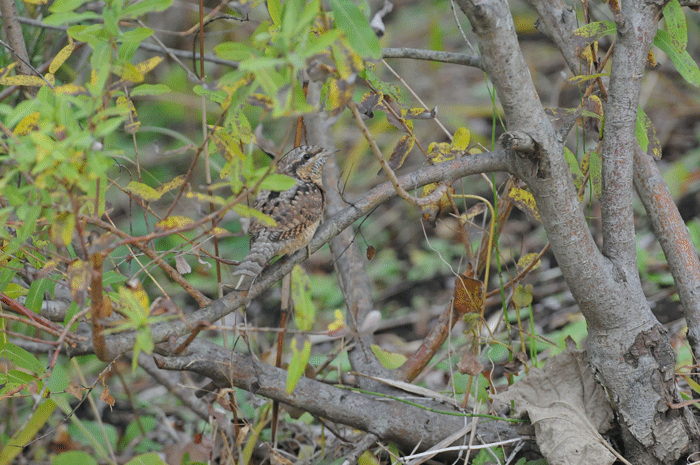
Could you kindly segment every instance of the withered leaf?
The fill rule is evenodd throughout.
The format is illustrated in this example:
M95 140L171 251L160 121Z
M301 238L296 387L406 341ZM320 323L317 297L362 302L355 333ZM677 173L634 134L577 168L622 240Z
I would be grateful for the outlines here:
M392 170L396 170L400 168L403 164L408 154L411 150L415 144L415 137L411 135L403 135L399 140L395 146L393 151L389 159L388 163Z
M456 280L454 294L454 309L461 315L471 312L480 313L483 303L484 285L480 280L461 274Z
M457 364L458 371L463 374L467 374L473 376L477 375L483 371L484 367L480 362L476 355L465 351L462 356L461 360Z

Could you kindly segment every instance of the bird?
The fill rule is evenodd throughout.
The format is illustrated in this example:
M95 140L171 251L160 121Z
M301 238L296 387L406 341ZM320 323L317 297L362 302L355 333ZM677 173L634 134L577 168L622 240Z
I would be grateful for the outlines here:
M249 226L250 242L250 249L247 255L239 264L233 275L233 283L239 275L234 290L247 290L273 257L289 254L306 246L313 236L321 221L325 200L325 193L322 183L322 170L329 156L337 151L314 145L302 145L291 150L278 160L276 172L293 178L296 182L291 188L281 191L260 190L254 205L255 209L271 217L276 222L275 226L264 224L253 218Z

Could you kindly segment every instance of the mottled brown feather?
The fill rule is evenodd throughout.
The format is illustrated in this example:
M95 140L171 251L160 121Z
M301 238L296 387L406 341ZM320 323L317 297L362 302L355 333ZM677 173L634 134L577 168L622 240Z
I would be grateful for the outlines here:
M313 236L321 220L324 204L324 192L321 181L322 169L329 155L335 152L316 146L301 146L289 152L278 161L277 172L295 178L295 185L289 189L280 192L264 190L258 194L254 207L275 220L276 226L265 225L253 219L249 229L251 246L248 255L239 265L234 275L241 276L234 288L239 289L248 281L253 281L274 256L289 254L305 246Z

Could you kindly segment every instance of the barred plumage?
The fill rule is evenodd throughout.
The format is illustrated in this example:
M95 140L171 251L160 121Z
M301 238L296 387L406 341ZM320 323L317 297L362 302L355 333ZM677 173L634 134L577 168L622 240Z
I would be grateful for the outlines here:
M276 220L276 226L269 226L252 219L249 230L250 236L250 251L234 272L235 290L248 289L254 280L274 256L289 254L307 245L314 234L320 222L324 206L324 192L321 180L322 170L327 158L337 150L328 150L318 146L300 146L287 153L278 161L277 172L294 178L296 182L294 186L284 191L260 191L253 207Z

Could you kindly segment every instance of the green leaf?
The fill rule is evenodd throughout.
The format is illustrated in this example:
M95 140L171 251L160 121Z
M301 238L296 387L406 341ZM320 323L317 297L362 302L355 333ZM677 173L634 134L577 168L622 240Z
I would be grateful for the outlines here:
M287 0L283 2L282 9L282 22L280 26L280 31L285 43L281 44L285 49L290 43L293 37L296 26L299 22L299 14L303 9L305 4L305 0Z
M220 58L235 61L241 61L258 58L261 54L260 50L248 44L237 42L225 42L215 46L214 49L215 54Z
M51 399L47 399L40 404L34 412L31 418L22 431L14 435L6 444L0 452L0 465L9 465L13 460L23 449L23 447L31 441L45 424L54 410L56 406L55 402Z
M594 151L590 153L590 163L589 168L590 174L590 178L592 185L594 194L596 198L600 198L602 190L602 162L601 157L599 153Z
M274 173L266 177L261 181L260 188L262 189L274 191L283 191L291 188L295 185L296 181L292 178L288 176L281 174Z
M232 207L233 211L244 217L250 218L254 218L258 221L264 225L273 226L277 224L275 220L269 216L255 209L242 204L237 204Z
M292 339L291 344L292 355L289 362L286 387L286 393L291 394L302 375L303 375L311 353L311 343L307 336L299 336ZM298 340L303 340L303 346L300 351Z
M294 304L295 326L302 331L310 331L313 327L315 320L316 309L311 297L311 289L310 280L308 276L300 266L296 265L292 272L291 297Z
M172 0L144 0L140 2L132 4L123 9L120 15L120 18L133 18L144 15L146 13L156 11L162 11L170 7L172 3Z
M310 37L306 45L305 49L300 52L305 59L321 53L328 49L338 38L342 33L342 31L334 29L315 37L314 36Z
M319 13L320 9L320 4L318 0L312 0L307 4L294 27L293 32L295 36L300 37L305 37L307 33L306 29L313 25L314 22Z
M34 355L22 348L10 343L6 343L3 352L3 357L13 363L17 367L29 371L38 375L43 373L46 371L43 365Z
M45 292L53 289L55 282L47 278L32 281L28 291L25 306L36 313L40 312Z
M152 452L150 453L146 453L135 457L125 465L167 465L156 453ZM193 464L197 462L188 462Z
M406 361L406 357L403 355L389 352L381 348L380 346L373 344L370 348L378 360L385 368L390 369L395 369L400 367Z
M605 35L616 34L616 25L614 21L609 20L607 21L593 22L585 25L575 30L572 35L573 43L579 48L583 48L589 45Z
M255 71L267 68L274 68L282 65L286 63L286 59L271 57L255 57L255 58L246 60L246 61L240 63L239 69L243 71Z
M199 96L203 96L209 100L215 103L221 103L225 101L226 97L226 93L222 90L213 90L205 88L201 85L197 85L193 87L193 92Z
M657 160L660 160L662 155L662 146L657 136L655 127L650 119L642 109L638 107L638 113L635 126L635 134L640 146L644 152L649 154Z
M346 0L329 0L335 17L335 25L340 29L344 31L350 45L360 56L377 60L381 58L382 54L378 38L370 26L368 20L356 5L350 1Z
M676 47L671 37L668 32L659 29L654 39L654 45L667 54L682 77L691 84L696 86L700 86L700 69L687 50L679 51Z
M280 26L281 22L281 18L282 6L280 0L267 0L267 4L268 12L272 21L275 26Z
M505 455L504 451L502 447L490 447L492 448L481 449L472 461L472 465L484 465L494 463L494 457L498 463L502 463L505 459Z
M88 2L90 0L56 0L49 9L50 12L55 13L62 13L71 12Z
M574 183L577 189L580 189L583 182L584 177L581 171L577 158L569 149L565 147L564 149L566 162L573 177Z
M156 96L171 92L171 89L167 85L163 84L143 84L136 87L131 91L130 96L133 97L148 95L152 96Z
M2 271L0 274L0 292L4 292L7 286L15 275L19 269L20 263L19 259L13 259L2 267Z
M663 11L667 31L674 45L679 52L686 50L688 38L686 19L683 11L678 0L671 0L665 7Z
M82 451L68 451L56 456L52 462L52 465L73 465L77 464L86 465L97 465L97 461L93 457L86 453Z
M123 33L119 40L123 42L140 42L144 40L153 35L153 30L149 28L145 27L140 27L132 30L127 31Z
M101 19L100 15L94 12L89 12L75 13L71 11L68 12L51 14L42 21L46 24L54 26L60 26L72 23L79 23L85 21Z

